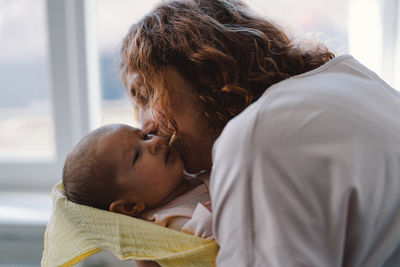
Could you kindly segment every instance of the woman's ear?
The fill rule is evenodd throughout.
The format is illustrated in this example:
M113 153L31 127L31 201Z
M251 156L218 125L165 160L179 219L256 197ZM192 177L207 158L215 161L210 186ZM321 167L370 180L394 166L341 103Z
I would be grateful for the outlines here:
M134 202L127 200L119 199L114 201L110 204L109 211L118 213L134 217L143 212L145 208L145 204L144 203Z

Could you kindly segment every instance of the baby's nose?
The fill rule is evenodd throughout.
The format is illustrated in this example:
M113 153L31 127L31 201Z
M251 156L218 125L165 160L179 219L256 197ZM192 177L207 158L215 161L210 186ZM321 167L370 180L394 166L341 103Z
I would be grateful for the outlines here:
M153 135L151 138L150 143L150 152L154 154L156 154L162 146L166 145L166 140L164 138L157 136Z

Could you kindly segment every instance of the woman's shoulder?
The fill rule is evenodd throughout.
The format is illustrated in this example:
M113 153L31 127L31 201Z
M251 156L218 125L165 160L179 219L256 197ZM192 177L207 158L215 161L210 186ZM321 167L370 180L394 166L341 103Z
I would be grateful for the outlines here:
M310 72L287 79L272 86L255 102L234 118L228 123L214 145L214 150L219 149L224 156L232 157L238 153L251 154L261 145L285 147L288 143L299 142L304 134L306 138L317 135L331 136L335 133L343 134L356 123L368 123L368 118L375 116L372 112L370 107L375 105L378 98L382 99L382 107L393 101L392 95L385 89L378 76L369 70L349 55L345 55L337 58ZM324 132L334 127L336 131L332 131L328 134Z

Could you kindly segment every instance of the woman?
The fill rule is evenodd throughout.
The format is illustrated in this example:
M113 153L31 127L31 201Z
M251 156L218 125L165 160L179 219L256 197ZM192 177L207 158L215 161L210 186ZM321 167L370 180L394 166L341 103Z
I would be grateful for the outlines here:
M400 123L395 114L400 114L400 97L394 90L350 56L336 57L322 44L307 44L293 41L283 30L267 20L256 16L239 0L176 0L162 3L131 28L123 43L121 71L145 130L172 137L184 160L186 170L192 172L211 169L211 193L214 229L220 248L217 266L393 266L400 263L400 219L400 177Z

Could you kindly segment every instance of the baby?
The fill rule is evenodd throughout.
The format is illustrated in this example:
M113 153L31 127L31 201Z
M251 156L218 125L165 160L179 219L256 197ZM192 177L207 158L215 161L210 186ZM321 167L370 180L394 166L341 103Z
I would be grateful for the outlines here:
M184 174L183 163L179 155L173 148L168 146L165 139L154 135L149 135L138 129L126 125L115 124L104 126L93 131L84 137L74 148L67 157L63 170L63 183L66 196L72 202L148 220L160 225L205 238L212 238L211 223L211 214L207 206L209 205L208 178L198 179L191 178Z

